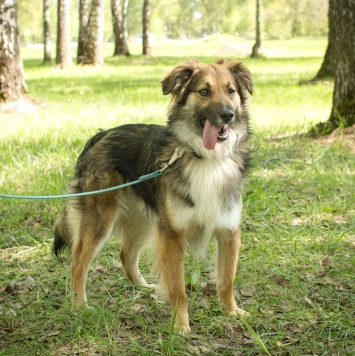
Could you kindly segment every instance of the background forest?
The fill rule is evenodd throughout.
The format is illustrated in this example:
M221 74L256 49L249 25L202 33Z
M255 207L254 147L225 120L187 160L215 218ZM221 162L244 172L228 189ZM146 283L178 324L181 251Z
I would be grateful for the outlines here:
M151 16L150 21L151 33L155 34L158 40L167 39L184 39L192 37L199 37L219 33L225 33L253 38L255 34L255 0L158 0L151 2ZM282 39L300 36L327 36L327 16L328 0L264 0L262 7L262 30L264 38L273 39ZM42 8L43 0L19 0L19 24L22 43L43 43L42 12L37 10ZM128 4L128 36L130 40L138 38L142 32L142 14L143 0L130 0ZM72 0L71 5L71 37L73 42L77 42L78 30L78 18L79 0ZM110 1L105 1L105 22L104 41L113 41L113 35L110 5ZM55 0L51 0L51 33L53 42L56 37L56 20L57 12Z

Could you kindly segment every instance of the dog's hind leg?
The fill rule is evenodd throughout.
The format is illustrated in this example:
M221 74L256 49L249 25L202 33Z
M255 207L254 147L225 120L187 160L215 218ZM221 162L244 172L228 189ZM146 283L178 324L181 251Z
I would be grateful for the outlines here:
M240 231L233 232L228 230L224 230L216 233L218 244L217 278L217 291L221 305L227 314L231 315L240 314L242 315L247 313L237 307L234 296L234 281L237 267L239 251L241 243L240 235Z
M70 209L70 216L73 233L72 255L70 289L74 294L72 298L74 306L79 306L87 301L85 288L88 271L91 263L94 258L103 246L106 240L110 237L117 215L118 198L120 193L117 191L107 193L84 197L74 201ZM108 175L99 179L94 178L86 181L85 190L90 191L100 189L106 186L110 186L120 184L119 180L115 180Z
M145 214L140 214L136 207L127 209L127 215L125 215L124 219L120 219L118 229L119 227L122 237L122 245L120 251L120 256L125 272L127 279L136 285L139 286L154 288L155 285L147 283L145 279L140 272L138 262L139 264L140 252L142 247L149 236L151 228L148 218Z

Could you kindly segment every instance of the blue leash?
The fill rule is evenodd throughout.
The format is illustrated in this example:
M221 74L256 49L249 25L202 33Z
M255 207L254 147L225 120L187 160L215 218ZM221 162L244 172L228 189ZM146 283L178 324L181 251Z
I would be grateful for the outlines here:
M94 195L109 192L131 186L156 177L161 175L163 172L163 170L159 170L152 173L139 177L139 179L131 182L125 183L121 185L103 189L94 191L78 193L58 195L39 196L23 195L14 195L0 194L0 198L21 199L48 199L46 200L53 199L58 199L75 197L84 196Z
M161 169L149 174L141 176L137 180L120 185L112 187L94 191L78 193L58 195L39 196L23 195L14 195L0 194L0 198L19 199L33 199L31 200L38 199L59 199L75 197L84 196L94 195L109 192L116 190L125 188L129 186L135 185L147 180L157 177L163 174L164 171L174 162L178 159L183 155L183 150L181 153L178 148L177 148L174 153L169 162Z

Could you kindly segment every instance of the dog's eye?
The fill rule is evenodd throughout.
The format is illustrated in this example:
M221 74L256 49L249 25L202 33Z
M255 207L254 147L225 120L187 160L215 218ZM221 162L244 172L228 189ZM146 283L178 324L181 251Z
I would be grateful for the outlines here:
M233 95L235 92L235 90L230 88L228 90L228 94L231 95Z
M203 96L207 96L209 94L209 90L207 89L203 89L199 91L200 95Z

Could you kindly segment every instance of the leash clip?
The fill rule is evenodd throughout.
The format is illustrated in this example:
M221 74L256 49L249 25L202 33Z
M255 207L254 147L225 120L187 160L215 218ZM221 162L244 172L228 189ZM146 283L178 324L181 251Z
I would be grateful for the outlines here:
M161 169L160 168L160 173L162 173L168 168L177 160L182 157L183 153L184 153L182 149L181 152L179 148L176 148L171 158L167 164Z

